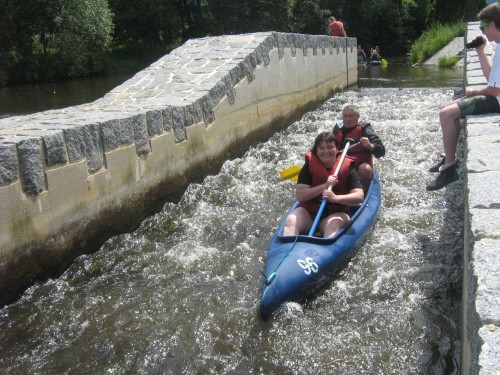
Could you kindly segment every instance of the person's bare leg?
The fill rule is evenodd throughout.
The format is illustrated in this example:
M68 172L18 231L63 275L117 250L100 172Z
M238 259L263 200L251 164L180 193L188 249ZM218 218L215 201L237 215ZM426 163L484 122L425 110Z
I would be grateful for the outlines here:
M358 168L357 172L360 178L360 181L363 187L363 190L365 194L366 195L370 182L373 176L373 170L371 166L367 163L362 163Z
M311 216L307 210L303 207L299 207L288 215L283 231L283 236L292 236L304 233L310 228L313 223Z
M442 109L439 113L439 117L442 131L444 151L445 151L445 165L455 162L456 158L456 153L458 141L460 133L460 110L457 102L453 102Z
M349 220L349 216L346 213L338 212L329 216L321 221L319 227L321 233L323 233L323 237L326 238L333 237L342 227L346 225Z

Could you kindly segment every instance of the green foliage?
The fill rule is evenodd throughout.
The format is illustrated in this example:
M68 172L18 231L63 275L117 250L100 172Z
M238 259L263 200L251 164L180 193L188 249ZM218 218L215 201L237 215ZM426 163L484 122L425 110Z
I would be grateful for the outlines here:
M56 32L53 37L51 44L55 50L55 53L58 58L60 67L70 77L76 77L83 76L99 72L103 69L102 62L103 53L108 49L112 41L113 24L111 11L107 6L107 0L64 0L65 3L56 19Z
M451 41L456 37L465 35L466 29L466 24L462 22L451 25L444 25L437 23L433 24L430 28L423 33L412 46L410 52L410 63L412 64L425 62L424 61L429 58L440 49Z
M483 0L464 0L457 2L444 0L190 0L0 0L0 84L27 81L39 81L98 74L111 70L106 65L117 64L125 69L143 68L145 58L155 58L160 53L165 53L190 38L228 34L236 34L265 31L276 31L327 35L327 19L331 14L343 22L348 36L356 37L365 50L378 45L383 56L405 55L415 40L432 24L463 21L465 12L472 16L485 5ZM122 61L116 59L116 54L109 52L110 46L119 47L127 52ZM419 48L415 52L419 59L429 55L425 48ZM133 50L142 51L142 57L133 55Z
M0 58L3 68L0 74L4 80L12 83L30 81L42 81L95 74L102 70L102 58L112 41L113 26L111 13L107 0L18 0L0 2L1 25L0 36Z
M439 68L450 68L455 66L459 60L459 57L455 56L451 57L449 57L444 56L439 58L438 63Z

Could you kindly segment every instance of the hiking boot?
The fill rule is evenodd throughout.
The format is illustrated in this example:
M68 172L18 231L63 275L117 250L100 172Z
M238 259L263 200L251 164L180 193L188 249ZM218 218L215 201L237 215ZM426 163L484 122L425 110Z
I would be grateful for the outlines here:
M449 184L454 182L458 180L459 176L457 172L457 162L455 164L441 170L439 174L434 181L431 181L426 187L427 190L430 191L441 189Z
M439 172L439 168L445 164L445 159L444 155L442 155L442 159L436 164L429 169L429 172L435 173L433 172Z

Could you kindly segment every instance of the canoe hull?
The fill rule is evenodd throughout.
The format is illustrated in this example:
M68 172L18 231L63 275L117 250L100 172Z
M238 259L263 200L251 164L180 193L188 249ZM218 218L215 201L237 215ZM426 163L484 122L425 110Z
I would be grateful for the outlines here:
M265 273L267 280L263 287L260 308L260 315L263 320L267 320L283 303L292 301L301 302L331 281L340 272L364 241L374 223L379 211L381 202L381 191L379 177L375 173L366 198L360 207L352 208L351 220L335 237L328 239L306 236L281 236L286 219L289 213L298 206L297 202L283 218L270 243L266 262Z

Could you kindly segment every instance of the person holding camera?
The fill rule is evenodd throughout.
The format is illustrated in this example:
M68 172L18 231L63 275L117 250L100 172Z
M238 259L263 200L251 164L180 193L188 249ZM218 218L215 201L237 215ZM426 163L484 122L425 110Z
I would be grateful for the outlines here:
M498 48L494 51L493 64L485 52L486 41L484 37L490 42L500 43L500 3L495 3L486 6L478 13L479 27L483 34L477 38L467 46L476 49L482 71L488 82L486 86L479 89L467 90L464 97L452 102L440 110L439 115L445 155L438 163L429 169L430 172L439 172L438 176L425 187L430 191L441 189L447 185L458 180L456 152L461 127L459 120L469 115L474 115L500 112L500 53Z

